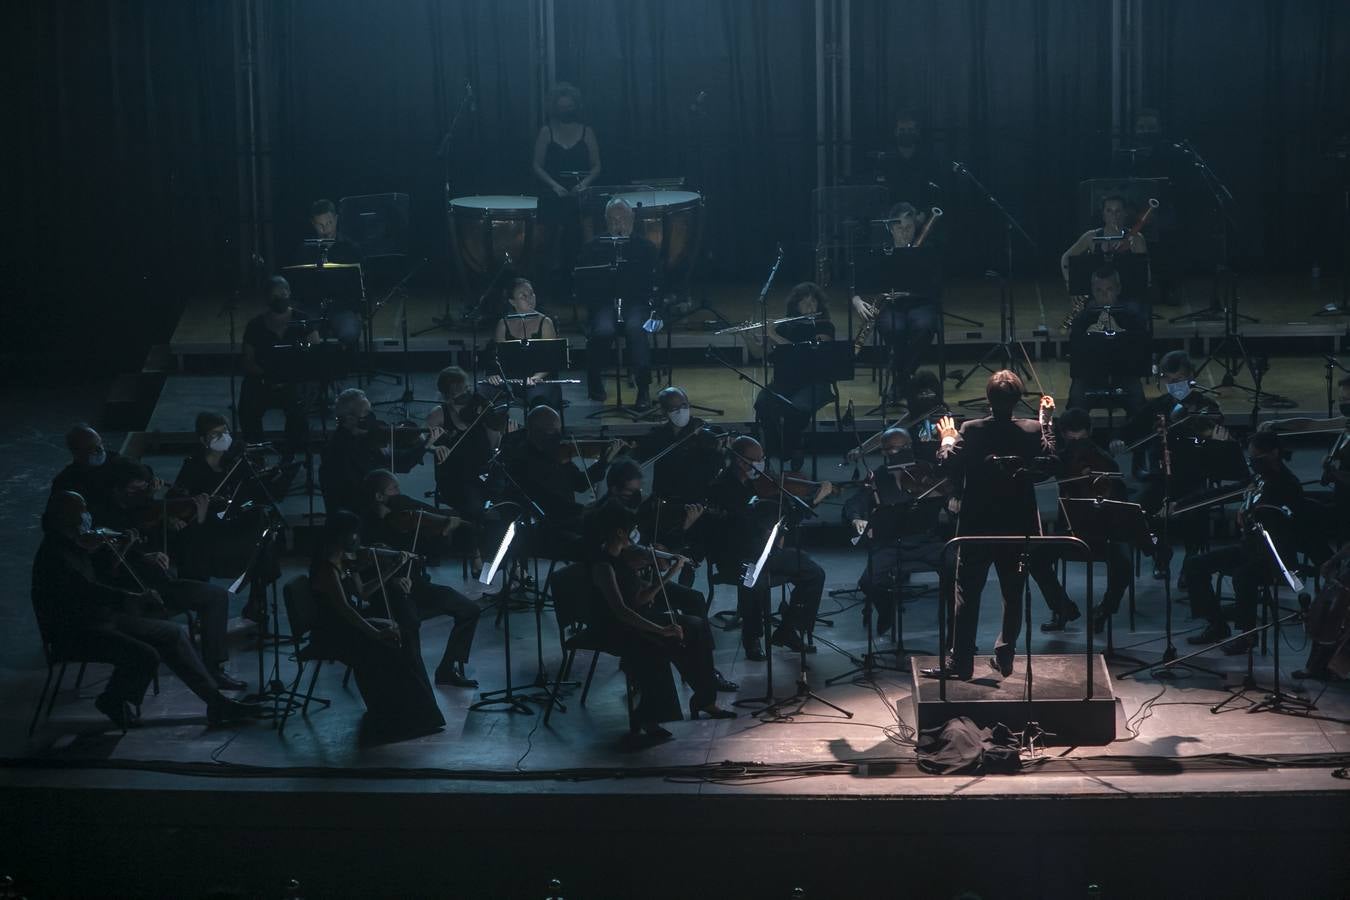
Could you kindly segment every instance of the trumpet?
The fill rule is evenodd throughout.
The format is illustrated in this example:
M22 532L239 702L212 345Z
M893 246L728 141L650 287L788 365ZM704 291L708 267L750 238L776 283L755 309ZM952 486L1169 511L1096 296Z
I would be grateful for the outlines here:
M911 246L917 248L923 244L937 219L944 215L943 210L935 206L930 209L930 215L923 227L917 238Z

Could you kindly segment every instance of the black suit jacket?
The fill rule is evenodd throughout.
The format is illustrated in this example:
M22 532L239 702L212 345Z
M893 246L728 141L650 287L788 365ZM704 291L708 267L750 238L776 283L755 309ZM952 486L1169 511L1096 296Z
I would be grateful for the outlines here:
M1056 456L1053 428L1028 419L999 419L992 417L965 421L956 441L939 448L938 459L948 476L961 488L962 500L958 532L962 535L991 534L1040 535L1041 530L1034 492L1035 475L1030 472L1014 475L1009 467L1036 468L1038 458ZM1007 464L994 461L993 457L1014 457L1019 463Z

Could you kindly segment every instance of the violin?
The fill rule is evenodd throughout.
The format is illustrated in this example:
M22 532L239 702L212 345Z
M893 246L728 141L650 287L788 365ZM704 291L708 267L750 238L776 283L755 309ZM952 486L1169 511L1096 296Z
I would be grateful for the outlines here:
M1060 455L1060 476L1056 481L1062 497L1124 500L1125 486L1120 476L1120 467L1113 457L1094 442L1087 440L1070 443Z
M657 549L647 545L637 544L630 544L621 552L620 560L634 569L641 569L652 565L654 559L657 565L664 563L671 565L681 561L687 567L692 569L697 568L698 564L689 558L683 555Z
M575 458L588 459L601 459L615 442L613 439L577 439L564 437L559 445L557 450L559 462L568 462ZM631 442L619 440L619 452L632 449L636 445Z
M780 478L766 471L751 479L749 483L757 498L764 500L775 500L783 493L801 499L813 498L825 482L811 480L804 473L795 471L783 473ZM830 482L836 488L865 485L865 480Z
M384 520L387 526L397 533L412 534L421 529L445 535L464 520L441 512L434 507L402 494L398 494L388 498L385 503L391 510Z
M133 514L137 529L149 531L158 529L176 521L190 524L196 520L198 509L197 500L192 496L185 497L168 497L157 500L151 500L143 506L134 510ZM223 507L224 498L216 498Z

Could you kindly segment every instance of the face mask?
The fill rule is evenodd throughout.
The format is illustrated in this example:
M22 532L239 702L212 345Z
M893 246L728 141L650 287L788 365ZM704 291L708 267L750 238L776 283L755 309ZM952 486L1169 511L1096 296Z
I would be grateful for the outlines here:
M207 447L214 452L223 453L227 452L232 445L232 437L230 433L226 432L212 437Z
M1338 407L1341 415L1344 417L1350 418L1350 402L1341 402Z
M764 474L766 467L765 461L760 460L751 462L751 469L754 476Z
M687 407L683 407L671 411L667 414L667 418L676 429L682 429L689 423L691 416L691 410Z
M93 522L92 515L86 511L81 514L80 526L79 529L81 534L88 533L93 530Z
M640 506L643 500L643 495L640 489L629 493L620 493L615 495L627 506L633 508Z
M96 467L101 466L107 461L107 453L102 447L96 452L85 457L84 464L90 467Z
M1166 386L1167 391L1174 399L1179 401L1185 399L1191 392L1191 388L1188 381L1179 381L1181 382L1169 383Z
M634 529L629 532L628 539L629 543L635 545L640 542L640 532L636 529Z
M280 314L285 313L289 307L289 300L286 298L273 296L269 298L268 307L273 313Z
M377 428L379 424L377 419L373 413L368 413L357 421L357 428L366 431L371 431Z
M1276 457L1266 456L1260 456L1251 458L1251 467L1255 473L1269 473L1275 471L1278 467L1278 461Z
M901 450L897 450L893 453L886 453L886 462L890 465L901 465L914 462L914 451L912 447L906 447Z

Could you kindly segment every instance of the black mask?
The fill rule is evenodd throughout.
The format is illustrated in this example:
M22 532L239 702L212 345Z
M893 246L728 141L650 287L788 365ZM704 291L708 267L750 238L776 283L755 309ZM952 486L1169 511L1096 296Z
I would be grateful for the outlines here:
M902 465L914 462L915 458L914 452L912 448L905 448L890 452L885 454L885 459L888 465Z
M636 508L640 506L643 501L643 495L641 490L631 492L616 494L616 497L627 506L631 508Z
M280 314L285 313L289 307L289 301L286 297L270 296L268 302L268 307L273 313Z
M917 146L918 140L918 136L914 134L905 133L897 136L897 146L906 149L911 149Z
M1268 456L1260 456L1251 458L1251 467L1254 472L1262 474L1268 474L1277 470L1279 466L1279 461L1278 457Z
M364 431L372 432L379 428L379 422L373 412L367 414L357 422L357 428Z
M563 123L572 123L578 121L579 117L579 112L575 109L566 109L557 111L557 119Z
M1340 414L1344 417L1350 418L1350 402L1340 402L1338 406Z

